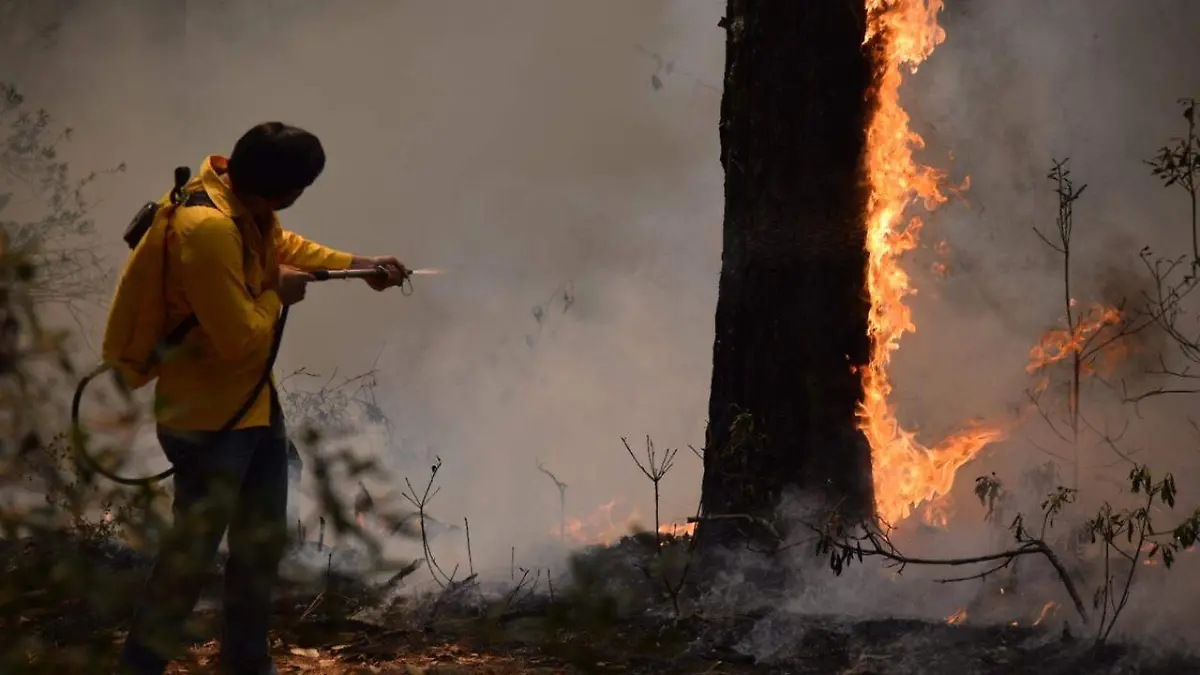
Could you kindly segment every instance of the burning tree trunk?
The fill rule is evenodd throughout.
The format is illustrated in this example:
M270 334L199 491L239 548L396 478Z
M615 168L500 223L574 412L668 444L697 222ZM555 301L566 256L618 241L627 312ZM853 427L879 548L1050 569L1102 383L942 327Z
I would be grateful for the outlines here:
M871 57L863 45L866 16L862 2L768 2L730 0L721 24L727 31L726 71L721 114L721 160L726 174L723 258L717 309L708 438L704 458L702 541L730 543L753 535L753 518L771 519L782 495L793 488L860 515L872 507L870 450L856 423L856 408L864 390L857 369L869 359L866 230L867 189L862 162L870 107Z

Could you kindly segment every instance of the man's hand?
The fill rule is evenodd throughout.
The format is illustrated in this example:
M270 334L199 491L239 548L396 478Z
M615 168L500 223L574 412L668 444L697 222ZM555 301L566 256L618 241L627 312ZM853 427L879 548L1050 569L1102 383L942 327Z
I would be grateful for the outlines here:
M387 272L387 277L369 277L364 279L370 287L377 291L382 291L392 287L400 286L410 275L410 271L394 256L378 256L374 257L355 257L351 269L370 269L381 268Z
M280 274L277 291L283 305L288 306L298 303L305 298L307 284L315 279L311 274L288 266L280 266Z

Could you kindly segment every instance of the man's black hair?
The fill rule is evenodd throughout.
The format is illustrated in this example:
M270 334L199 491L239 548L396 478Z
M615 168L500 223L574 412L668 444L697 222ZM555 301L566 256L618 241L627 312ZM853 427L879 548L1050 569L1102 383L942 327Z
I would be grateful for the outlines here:
M250 129L237 142L228 161L229 177L236 191L255 195L265 199L278 199L310 186L323 171L325 163L325 154L319 139L308 131L279 122L265 122Z

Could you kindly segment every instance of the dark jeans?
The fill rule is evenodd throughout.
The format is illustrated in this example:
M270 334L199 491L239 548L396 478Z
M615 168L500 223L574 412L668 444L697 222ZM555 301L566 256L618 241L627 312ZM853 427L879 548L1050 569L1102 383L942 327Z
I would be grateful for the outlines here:
M123 675L161 675L167 663L182 647L184 628L200 596L223 535L228 528L229 556L224 575L224 622L221 641L222 662L228 673L271 673L268 638L272 591L287 538L286 508L288 480L288 445L282 425L225 432L183 432L159 428L158 436L165 454L174 467L174 522L163 541L125 645L117 672Z

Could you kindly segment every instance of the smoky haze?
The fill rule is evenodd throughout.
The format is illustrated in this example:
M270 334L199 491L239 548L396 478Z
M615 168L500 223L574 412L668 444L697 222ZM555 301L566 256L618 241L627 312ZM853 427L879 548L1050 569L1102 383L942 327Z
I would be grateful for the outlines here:
M645 434L670 447L703 442L723 204L717 126L724 46L721 0L345 2L167 3L73 2L52 39L11 42L0 53L29 97L78 130L69 157L81 170L125 161L128 171L105 179L95 216L115 267L123 257L118 235L134 207L169 188L170 168L228 151L241 131L264 119L281 119L316 131L330 155L326 174L284 218L286 226L322 243L364 254L394 253L411 266L442 268L445 276L417 278L413 297L371 293L357 284L317 286L293 314L279 369L353 374L377 367L382 402L401 440L388 448L363 438L361 447L420 483L433 456L444 459L433 515L453 524L469 516L476 560L507 569L510 546L534 547L558 528L557 490L535 467L539 460L567 484L568 515L584 519L610 500L618 525L636 508L646 525L653 512L648 485L620 446L624 434L638 450ZM1200 6L1186 0L1135 3L1118 0L950 0L941 18L949 37L902 90L913 124L929 144L921 159L972 179L966 205L952 202L928 219L922 247L906 260L920 293L912 298L918 331L905 337L894 368L899 417L931 444L972 417L1022 423L958 475L952 533L921 553L971 553L997 546L969 492L974 477L991 471L1010 479L1051 458L1031 445L1053 443L1024 397L1028 348L1063 314L1059 260L1031 231L1054 232L1055 199L1046 175L1052 158L1070 158L1074 176L1089 187L1076 209L1073 295L1082 303L1134 297L1146 286L1137 253L1144 244L1173 254L1187 251L1186 203L1152 178L1143 162L1183 126L1176 98L1200 94L1193 32ZM1141 422L1094 384L1084 401L1094 421L1134 427L1126 441L1157 469L1178 472L1183 513L1200 494L1187 479L1198 460L1184 400L1158 401ZM797 606L946 616L975 591L964 586L934 598L923 584L897 586L867 575L805 591ZM699 465L685 449L664 485L663 518L680 521L695 510ZM1128 469L1088 441L1082 487L1109 499ZM1143 604L1134 625L1159 631ZM1195 585L1194 573L1179 568L1171 580ZM951 252L940 259L931 247L943 239ZM936 260L949 266L944 278L929 272ZM396 493L400 483L371 488Z
M525 551L559 530L558 491L536 468L538 460L567 484L568 515L585 521L585 535L609 525L589 518L608 502L619 535L635 510L645 526L654 517L650 487L620 445L624 435L640 450L648 433L662 446L702 444L720 247L721 181L716 135L723 39L717 5L637 0L597 3L523 2L209 2L75 2L49 38L26 38L7 62L31 100L77 130L68 157L79 170L125 162L128 171L103 179L94 216L115 270L124 256L119 234L138 204L169 189L172 167L229 151L239 134L260 120L281 119L319 134L329 157L325 174L283 218L286 227L331 246L361 254L395 254L412 267L440 267L444 276L415 278L415 295L375 294L359 283L318 285L293 312L277 371L351 375L376 367L381 404L396 427L396 443L384 448L377 436L360 440L358 449L422 484L434 454L445 461L432 514L451 524L470 518L476 566L509 564L510 545ZM663 517L681 521L696 510L700 463L685 449L664 489ZM367 484L378 499L404 485ZM669 75L652 54L659 51L677 61ZM90 337L97 340L103 323L98 314ZM459 555L458 537L443 555ZM150 444L146 462L161 464Z

